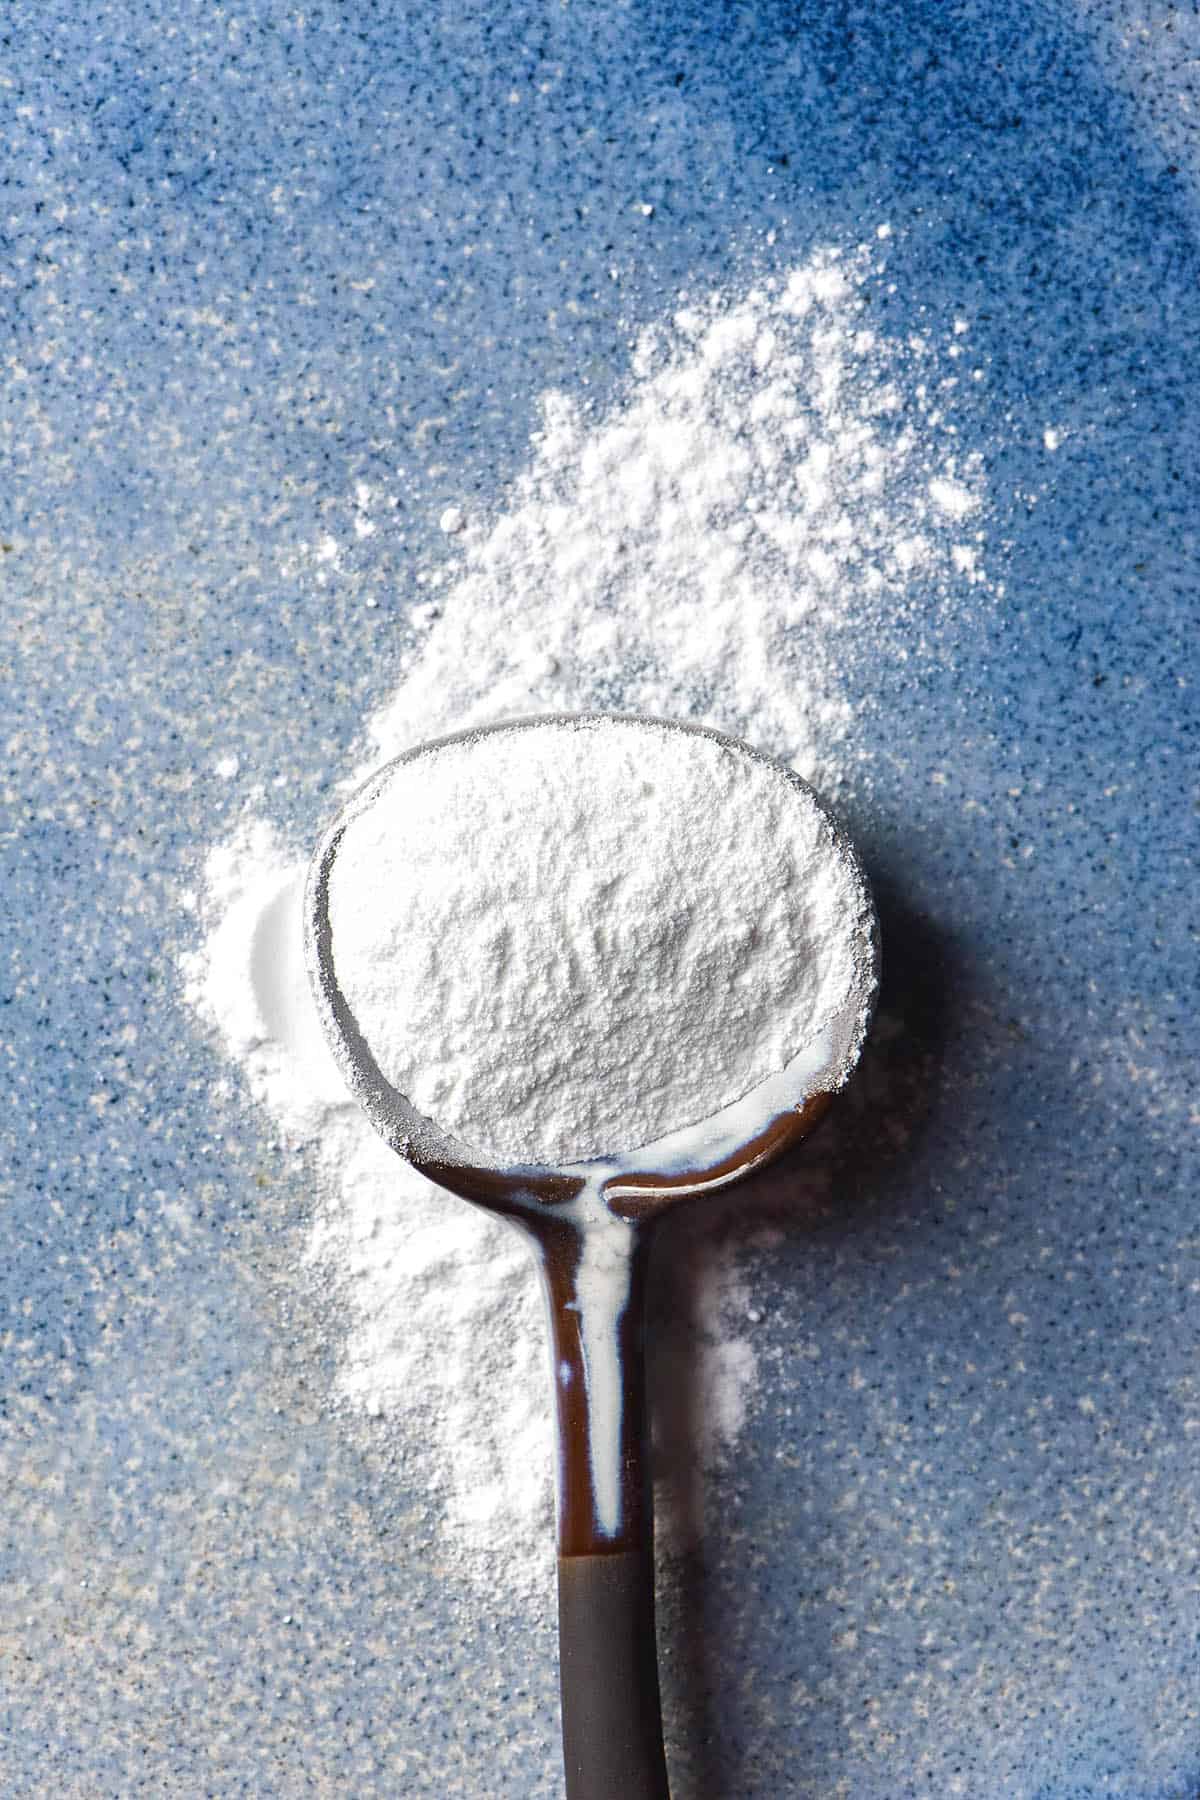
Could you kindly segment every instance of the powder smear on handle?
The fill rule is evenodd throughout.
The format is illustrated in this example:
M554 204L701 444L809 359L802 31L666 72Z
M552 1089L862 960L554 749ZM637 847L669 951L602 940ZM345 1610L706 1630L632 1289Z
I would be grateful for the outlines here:
M490 520L457 508L438 563L414 572L413 640L397 649L397 685L368 723L365 761L346 786L405 749L462 727L535 712L605 710L696 719L748 740L833 788L854 771L848 668L912 655L915 617L935 644L939 611L986 594L980 468L961 455L951 417L959 347L886 341L869 324L869 283L882 273L878 252L819 253L784 278L691 304L639 338L625 395L604 416L590 417L565 395L547 395L528 467ZM325 1185L310 1251L339 1281L350 1311L338 1378L342 1398L374 1418L434 1497L448 1556L489 1584L502 1546L505 1582L548 1596L545 1573L552 1542L551 1444L543 1330L534 1272L515 1233L438 1192L385 1148L353 1105L321 1034L302 968L300 904L307 845L286 845L266 818L252 816L208 857L202 909L205 939L185 967L188 994L286 1140L312 1145ZM758 1374L744 1262L716 1247L698 1255L697 1280L676 1285L659 1364L685 1370L707 1402L690 1443L694 1468L719 1457L743 1423ZM355 579L355 547L334 545L336 556L298 554L283 573L317 586ZM355 495L355 536L377 556L386 534L364 535ZM688 1488L679 1511L698 1518L698 1494ZM671 1442L676 1499L684 1445ZM373 597L379 574L368 563L360 580Z

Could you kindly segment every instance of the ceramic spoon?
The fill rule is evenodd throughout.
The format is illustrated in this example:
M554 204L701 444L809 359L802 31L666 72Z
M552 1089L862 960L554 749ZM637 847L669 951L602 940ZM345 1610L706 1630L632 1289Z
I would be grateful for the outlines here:
M438 1128L385 1079L338 982L329 912L329 885L345 830L376 799L396 764L389 764L359 791L325 833L312 859L305 899L306 956L324 1029L345 1077L372 1124L393 1149L437 1185L508 1220L524 1233L537 1258L546 1299L553 1355L557 1440L558 1589L562 1734L568 1800L668 1800L654 1626L653 1517L648 1471L645 1378L645 1292L651 1242L656 1224L674 1205L733 1183L797 1143L814 1127L833 1097L819 1083L839 1062L836 1032L852 1030L845 1020L792 1064L710 1119L628 1153L562 1166L502 1166ZM488 733L472 731L409 751L401 763ZM704 732L740 756L758 754L731 740ZM543 718L488 729L517 730L554 723ZM661 724L662 730L697 730L690 726Z

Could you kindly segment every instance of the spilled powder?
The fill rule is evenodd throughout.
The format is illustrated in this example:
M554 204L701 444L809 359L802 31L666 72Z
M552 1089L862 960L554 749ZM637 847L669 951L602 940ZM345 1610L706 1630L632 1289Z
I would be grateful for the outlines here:
M873 657L905 656L915 610L925 623L984 583L981 471L958 454L950 407L955 367L928 344L891 344L867 325L872 256L821 253L783 279L689 305L638 339L623 397L602 417L589 416L564 394L546 395L529 463L494 516L449 507L441 518L444 562L414 573L413 637L397 648L396 687L368 724L366 754L344 788L408 746L465 726L534 712L599 709L693 718L747 739L833 789L852 772L854 715L843 670L869 645ZM549 1388L534 1271L516 1234L431 1187L387 1150L353 1108L319 1031L302 967L298 905L308 845L285 844L267 817L251 817L206 859L202 944L185 965L188 995L285 1139L310 1146L324 1183L311 1257L338 1279L349 1306L338 1379L341 1398L380 1422L436 1503L448 1553L466 1576L544 1591L552 1521ZM671 1277L673 1305L658 1352L659 1371L676 1372L691 1404L666 1406L655 1428L671 1452L664 1540L679 1542L703 1515L699 1471L721 1457L743 1427L758 1375L748 1277L735 1249L697 1239ZM368 500L356 490L354 544L323 540L310 560L321 583L339 578L369 540Z

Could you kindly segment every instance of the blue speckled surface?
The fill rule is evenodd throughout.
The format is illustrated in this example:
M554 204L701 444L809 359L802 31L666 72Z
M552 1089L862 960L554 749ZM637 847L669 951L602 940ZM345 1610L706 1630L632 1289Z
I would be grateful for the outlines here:
M1194 11L1169 6L665 4L213 6L10 0L0 21L0 304L4 737L1 1791L6 1795L553 1795L558 1789L553 1640L497 1595L486 1608L446 1583L426 1506L384 1454L329 1413L320 1335L299 1321L306 1185L197 1035L176 1003L173 955L189 929L176 900L200 850L257 786L272 784L273 812L310 832L365 709L390 683L388 648L410 567L447 499L494 502L522 456L540 388L606 393L625 365L630 330L676 293L893 225L894 333L969 323L982 378L960 425L985 462L1005 605L961 614L934 661L856 671L883 699L864 726L876 773L851 818L880 889L890 961L892 1117L844 1135L846 1212L757 1265L765 1380L758 1426L720 1486L706 1549L663 1592L664 1681L678 1796L1178 1800L1200 1793L1200 1235L1196 1214L1196 549L1200 32ZM364 542L352 578L321 585L290 549L340 521L360 479L402 494L405 526Z

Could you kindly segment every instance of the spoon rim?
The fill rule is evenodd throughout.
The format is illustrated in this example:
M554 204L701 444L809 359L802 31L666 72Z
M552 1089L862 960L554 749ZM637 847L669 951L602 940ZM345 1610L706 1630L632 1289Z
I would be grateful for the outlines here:
M698 721L593 710L526 715L462 728L408 747L373 770L352 792L320 834L307 869L303 900L305 962L324 1035L353 1096L389 1147L433 1182L492 1211L521 1216L563 1206L595 1181L609 1211L632 1222L652 1218L685 1200L729 1186L783 1154L812 1131L856 1066L870 1030L879 990L881 954L879 921L871 889L857 848L821 795L791 767L745 741ZM328 888L344 834L375 802L400 767L446 749L499 735L537 729L613 725L700 736L771 771L807 797L832 830L839 853L848 859L868 911L870 965L857 1038L837 1088L816 1088L766 1116L751 1136L705 1165L673 1171L644 1159L676 1131L626 1151L562 1164L510 1162L465 1143L424 1114L383 1074L336 976ZM739 1107L780 1079L773 1074L732 1104ZM699 1131L711 1121L701 1118L676 1130Z

